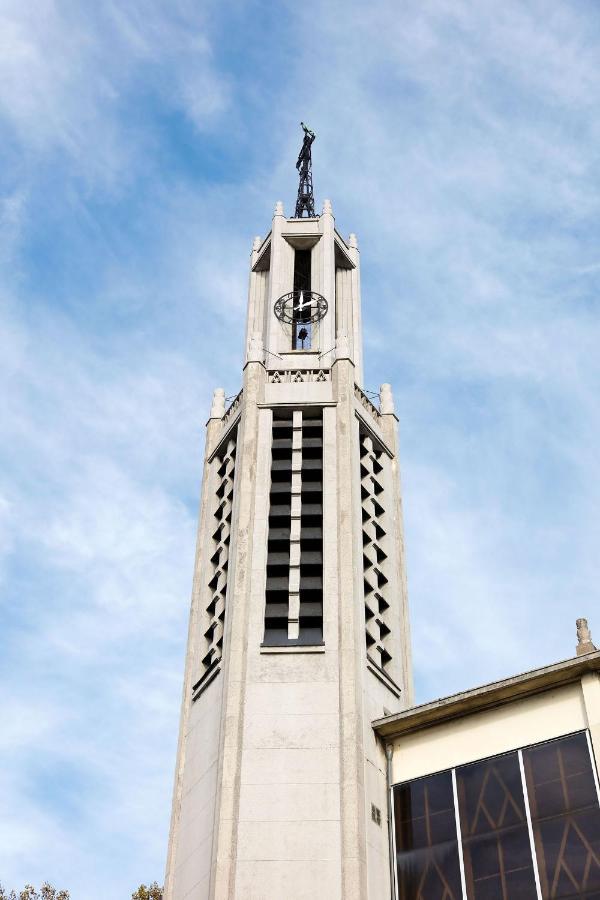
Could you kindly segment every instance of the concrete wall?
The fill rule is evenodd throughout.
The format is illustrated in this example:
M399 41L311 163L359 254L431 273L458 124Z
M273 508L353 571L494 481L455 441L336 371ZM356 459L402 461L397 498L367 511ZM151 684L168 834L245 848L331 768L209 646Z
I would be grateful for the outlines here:
M222 679L217 679L192 707L188 720L188 728L185 735L185 764L183 768L180 806L177 831L177 842L173 852L171 893L173 897L198 900L209 896L213 833L215 821L215 799L217 795L219 736L221 723Z
M208 897L212 855L212 840L215 822L220 735L222 720L222 680L218 677L196 701L192 702L193 686L203 672L201 660L206 648L203 636L208 623L206 608L211 593L207 586L211 543L206 536L210 535L217 480L216 470L218 463L211 457L223 439L223 428L221 419L213 418L208 423L191 607L181 712L180 727L165 885L165 899L194 897L198 900Z
M286 220L279 206L272 222L269 268L251 274L248 311L248 353L240 410L222 667L214 680L193 704L190 687L199 676L198 642L202 633L203 581L209 543L208 512L215 486L210 467L206 468L198 539L197 578L192 607L165 900L263 900L315 900L381 900L389 894L385 756L371 729L371 720L402 705L404 696L368 667L365 642L358 415L385 441L394 441L395 419L383 427L375 409L357 406L355 386L361 349L358 250L337 236L330 207L312 223ZM324 646L263 647L271 450L272 407L303 408L309 405L323 407L323 586ZM289 340L272 311L274 300L291 289L294 240L313 240L313 288L326 296L331 308L319 327L317 352L289 353ZM390 594L395 631L394 679L408 696L410 688L402 684L409 661L404 584L398 478L392 465L393 445L385 485L393 590ZM336 254L344 266L342 331L351 331L336 344ZM299 369L307 372L306 381L272 381L274 370L296 375ZM209 445L215 447L230 421L219 432L219 423L210 426ZM257 265L266 244L256 241L251 260ZM249 337L262 328L264 358L260 359L260 342ZM371 803L381 811L381 825L371 819Z

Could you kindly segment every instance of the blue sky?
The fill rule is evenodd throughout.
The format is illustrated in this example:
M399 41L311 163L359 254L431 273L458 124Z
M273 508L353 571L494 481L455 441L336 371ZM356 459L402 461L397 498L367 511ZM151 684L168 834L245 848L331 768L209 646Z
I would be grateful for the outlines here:
M171 1L0 0L0 700L3 712L0 734L0 880L8 887L46 878L71 889L73 900L123 900L142 881L163 878L205 424L213 387L239 390L249 252L254 235L266 233L276 199L293 209L300 118L315 129L314 179L318 207L329 196L341 233L357 232L361 248L367 389L392 381L400 420L408 571L418 699L423 700L567 657L575 650L574 618L587 615L600 636L599 572L600 490L599 340L600 222L600 19L595 2L416 0L330 3Z

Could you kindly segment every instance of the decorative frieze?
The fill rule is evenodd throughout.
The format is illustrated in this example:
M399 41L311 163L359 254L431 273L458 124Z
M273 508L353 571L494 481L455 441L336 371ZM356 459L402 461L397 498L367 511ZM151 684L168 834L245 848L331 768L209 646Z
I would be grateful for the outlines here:
M331 381L331 374L329 369L294 369L292 370L281 370L273 371L268 373L268 380L270 384L291 383L322 383Z

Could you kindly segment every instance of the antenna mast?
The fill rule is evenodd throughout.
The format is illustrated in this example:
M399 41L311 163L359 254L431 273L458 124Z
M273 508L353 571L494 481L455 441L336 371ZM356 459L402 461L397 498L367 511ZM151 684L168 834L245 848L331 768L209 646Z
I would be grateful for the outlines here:
M297 160L296 167L299 172L299 185L294 218L301 218L306 214L307 217L315 217L312 177L312 168L311 147L316 135L302 121L301 123L304 133L303 143Z

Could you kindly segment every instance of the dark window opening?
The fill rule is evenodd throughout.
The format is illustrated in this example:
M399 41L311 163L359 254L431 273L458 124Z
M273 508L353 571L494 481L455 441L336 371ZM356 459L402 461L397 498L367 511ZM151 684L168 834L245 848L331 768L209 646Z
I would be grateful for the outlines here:
M292 416L288 411L279 412L275 411L273 420L272 433L270 505L269 509L266 584L265 629L264 643L276 645L287 642L289 603L289 578L292 482Z
M304 250L296 249L294 263L294 277L293 290L298 293L294 295L294 305L292 331L292 349L311 349L312 325L310 321L310 303L303 293L311 291L311 249Z
M300 419L296 416L296 431L301 430L301 444L294 445L294 417L290 410L275 410L273 416L271 476L266 582L265 645L306 645L323 643L323 470L322 410L305 410ZM300 605L294 621L290 617L290 582L297 584L294 603ZM293 546L293 566L297 574L290 580ZM292 511L295 507L294 522L292 526ZM292 636L296 627L297 637Z
M475 900L486 900L491 897L507 898L536 897L536 889L519 762L515 752L459 768L457 772L457 784L467 895Z
M302 466L301 513L300 604L300 633L299 642L305 644L321 643L323 639L323 571L322 552L323 530L323 433L322 410L316 410L313 418L307 410L303 415L302 430ZM314 535L310 552L303 541L302 535L305 529L311 529Z
M399 894L400 900L462 900L459 854L455 818L451 772L445 772L406 783L395 788L394 796L395 825Z
M217 481L213 511L213 520L211 529L212 543L207 576L207 585L210 595L205 606L207 622L203 632L204 642L202 661L204 672L203 678L193 687L195 691L206 676L216 667L222 656L223 636L227 587L229 549L235 470L236 444L235 432L217 454L213 464L216 468Z

